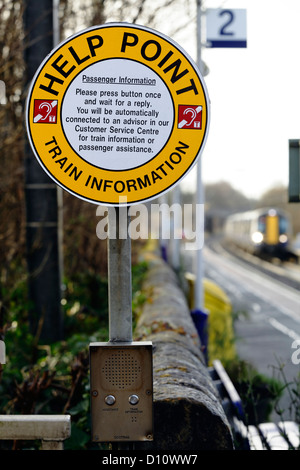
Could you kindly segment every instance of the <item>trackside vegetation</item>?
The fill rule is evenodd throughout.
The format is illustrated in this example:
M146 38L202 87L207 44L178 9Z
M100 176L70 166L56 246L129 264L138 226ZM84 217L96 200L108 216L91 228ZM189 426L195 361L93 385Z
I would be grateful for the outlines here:
M89 390L89 366L88 347L90 342L108 340L107 277L86 271L64 279L64 296L62 300L64 314L65 340L49 344L41 344L38 337L31 334L27 320L28 309L27 284L23 281L9 296L9 300L5 306L5 322L2 326L2 334L6 340L7 363L2 366L0 381L0 414L70 414L72 418L72 427L71 438L65 442L65 449L87 449L94 446L90 443ZM133 316L145 299L140 289L144 274L147 270L147 263L141 262L132 265ZM1 441L0 449L39 448L39 443Z

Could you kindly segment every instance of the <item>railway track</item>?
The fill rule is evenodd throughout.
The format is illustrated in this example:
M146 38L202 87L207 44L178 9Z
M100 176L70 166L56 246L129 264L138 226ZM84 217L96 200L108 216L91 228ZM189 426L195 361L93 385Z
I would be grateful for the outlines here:
M261 259L258 257L245 252L237 247L230 245L221 237L212 237L206 240L206 245L215 252L235 258L236 261L249 266L253 267L259 271L299 291L300 296L300 263L285 262L275 259L268 261Z

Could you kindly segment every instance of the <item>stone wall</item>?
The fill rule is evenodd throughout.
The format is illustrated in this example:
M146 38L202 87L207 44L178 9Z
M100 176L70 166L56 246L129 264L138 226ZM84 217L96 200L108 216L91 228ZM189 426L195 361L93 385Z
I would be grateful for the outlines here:
M149 252L145 257L149 263L150 268L143 286L143 290L146 294L147 300L144 304L135 331L135 340L152 341L153 347L154 422L154 441L150 443L140 443L136 445L137 449L165 451L200 450L232 450L233 446L231 431L217 392L207 370L201 350L201 346L199 338L190 314L186 299L180 287L177 277L171 268L158 256Z

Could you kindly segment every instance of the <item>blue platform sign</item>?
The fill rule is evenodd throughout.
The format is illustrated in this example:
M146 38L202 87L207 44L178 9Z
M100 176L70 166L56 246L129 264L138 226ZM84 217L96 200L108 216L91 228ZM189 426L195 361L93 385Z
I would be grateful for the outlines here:
M220 48L247 48L247 13L246 9L207 9L206 14L206 37L207 47Z

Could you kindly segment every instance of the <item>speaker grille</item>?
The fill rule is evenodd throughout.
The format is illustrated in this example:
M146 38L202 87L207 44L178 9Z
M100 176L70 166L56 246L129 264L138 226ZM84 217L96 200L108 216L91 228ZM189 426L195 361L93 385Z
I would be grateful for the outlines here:
M109 388L113 387L119 389L129 389L134 386L139 387L139 383L141 379L141 365L136 353L134 354L127 350L120 349L114 352L110 351L109 355L105 355L103 359L101 370L104 379L103 386L107 386Z

